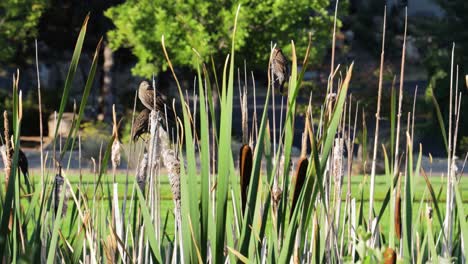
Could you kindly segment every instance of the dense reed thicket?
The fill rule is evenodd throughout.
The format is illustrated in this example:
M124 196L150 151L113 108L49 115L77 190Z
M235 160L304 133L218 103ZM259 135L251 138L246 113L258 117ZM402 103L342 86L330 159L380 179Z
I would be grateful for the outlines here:
M237 16L241 10L240 6L233 25L231 52L226 58L222 74L218 79L208 65L199 60L196 86L198 99L193 107L186 101L185 88L180 86L170 56L177 51L165 46L164 35L161 40L163 53L176 82L182 109L178 122L179 141L170 140L160 121L167 113L152 110L149 117L149 139L146 143L147 153L130 153L140 157L141 162L125 187L123 199L115 176L121 152L117 123L114 112L114 132L103 153L95 182L91 185L82 183L72 184L68 176L67 151L80 144L79 129L96 70L101 41L97 46L81 101L70 134L60 152L41 155L40 185L21 180L18 168L22 113L22 95L18 88L19 74L15 75L13 86L14 101L11 121L4 114L5 125L4 138L7 148L5 175L2 179L1 197L0 252L2 262L93 263L194 263L199 262L222 263L248 262L269 263L341 263L345 262L378 263L465 262L468 250L468 225L459 186L462 179L454 165L461 100L458 83L451 83L450 123L442 128L446 135L448 160L445 190L435 190L421 163L422 146L413 146L414 113L402 113L405 48L404 39L398 99L395 92L391 99L392 149L379 145L379 122L381 99L385 35L383 35L381 65L369 189L362 188L368 180L365 175L358 195L351 193L351 171L356 162L349 153L353 152L361 110L349 94L354 64L346 66L332 64L325 99L320 106L308 104L305 127L295 125L298 92L309 63L309 49L303 54L296 54L292 40L292 57L284 116L268 116L276 95L271 73L265 102L261 111L250 116L245 98L255 95L255 86L244 82L242 88L243 144L239 157L233 155L232 123L236 65L235 61ZM57 132L79 60L87 25L86 19L78 37L57 116ZM174 206L174 218L165 216L161 206L161 177L169 177ZM375 203L376 160L383 156L385 170L386 193L382 203ZM303 132L301 155L297 162L291 162L295 129ZM416 200L415 185L425 184L422 199ZM220 99L212 96L213 89L219 89ZM112 175L106 171L109 160L113 168ZM320 108L320 116L313 116L313 108ZM214 111L217 104L221 107L219 115ZM368 203L364 199L364 193L370 193ZM446 204L442 204L441 195L444 191ZM167 224L168 219L175 219L173 224ZM24 186L33 187L29 193ZM281 125L277 134L277 121Z

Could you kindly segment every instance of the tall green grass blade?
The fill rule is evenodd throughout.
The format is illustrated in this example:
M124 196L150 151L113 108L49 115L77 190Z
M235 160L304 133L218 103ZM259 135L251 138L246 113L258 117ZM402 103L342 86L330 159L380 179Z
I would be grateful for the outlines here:
M100 188L98 187L102 187L101 183L103 175L104 175L107 170L109 160L111 155L112 147L112 143L113 143L115 139L115 135L113 135L107 143L107 146L105 151L104 156L101 163L101 167L99 173L98 178L96 182L94 194L94 197Z
M213 90L207 69L206 70L205 65L203 65L203 72L205 77L206 91L206 95L210 114L213 133L215 138L215 142L218 143L219 139L218 137L217 126L216 124L218 124L216 117L216 111L215 104L218 105L219 103L219 97L214 98ZM213 69L213 73L216 79L216 73ZM216 82L217 84L217 79Z
M282 174L282 178L283 182L282 187L286 195L283 195L281 203L279 205L277 220L277 224L278 230L284 221L286 212L287 198L288 196L286 192L289 188L289 178L290 163L289 163L291 156L292 145L294 137L294 128L296 108L296 99L297 93L300 84L297 79L297 58L294 43L295 42L291 41L292 51L292 65L291 74L289 82L287 113L284 128L284 166Z
M210 162L210 153L209 130L207 107L205 103L205 92L199 67L197 67L198 76L199 84L199 92L200 100L199 98L200 128L200 132L201 144L200 148L201 188L201 202L200 206L201 220L200 218L201 226L201 241L208 241L208 213L210 210L210 204L209 195L210 189L209 184ZM202 259L206 259L207 250L206 243L202 242L200 246L201 250ZM210 88L205 87L206 91Z
M17 81L13 87L14 100L13 109L13 115L14 119L13 122L14 126L13 135L14 146L15 146L12 160L10 173L8 183L6 187L6 191L3 205L3 209L1 218L0 235L0 256L5 256L5 251L7 246L8 238L8 229L10 217L13 215L13 220L16 219L12 213L16 211L16 208L21 206L17 198L18 192L16 186L17 177L19 177L18 173L18 166L20 143L20 137L21 119L19 114L22 110L19 104L17 91L18 91ZM18 235L15 231L12 235L14 237Z
M405 176L404 201L404 215L403 226L403 247L404 251L403 256L405 260L409 260L413 258L412 252L413 242L412 214L413 206L412 207L413 200L412 190L413 168L413 156L411 140L409 134L407 134L407 157L408 155L406 178Z
M447 153L448 153L448 144L447 137L445 129L445 125L440 108L440 107L437 100L433 94L431 94L431 99L436 111L436 114L437 118L441 131L442 136Z
M391 103L390 110L390 124L391 128L390 133L390 164L394 164L395 146L395 140L396 112L396 92L395 87L393 82L391 90L391 96L390 105ZM391 166L391 174L394 175L393 170L393 166Z
M435 208L437 219L439 223L439 226L443 226L443 220L441 211L438 203L439 199L436 195L433 188L431 183L427 175L424 170L425 169L421 169L422 174L424 178L433 204ZM441 228L442 235L444 239L445 241L446 239L446 237L445 232L443 228Z
M432 259L430 259L431 262L435 264L438 264L438 256L436 246L434 242L433 232L432 227L432 219L429 219L429 217L426 217L427 227L427 231L428 245L429 251L431 254Z
M467 221L462 198L459 188L459 183L456 183L454 186L455 195L455 199L457 207L461 236L463 240L462 255L463 258L467 259L468 251L468 223ZM461 259L459 259L459 261L464 261Z
M47 260L47 264L51 264L54 263L56 254L57 254L57 248L59 228L61 227L62 219L62 210L64 202L66 190L63 190L60 195L58 208L56 214L55 220L53 224L52 234L50 239L50 243L48 251Z
M326 130L326 135L323 145L321 161L321 172L325 171L325 169L330 151L331 151L339 123L343 112L344 102L346 101L347 93L352 74L354 63L352 63L349 68L346 75L345 80L344 80L334 109L333 114Z
M61 101L57 119L56 124L54 135L54 144L57 137L57 134L62 117L66 106L68 102L68 97L77 68L83 45L86 33L87 25L89 19L89 15L87 15L84 21L79 34L75 47L72 57L69 70L66 77L65 82L63 93L61 99Z
M98 64L100 49L101 51L102 37L99 41L95 51L93 59L87 80L84 89L81 101L77 119L74 125L74 130L73 137L70 150L73 150L74 148L76 137L80 128L80 126L84 113L87 102L94 80ZM61 160L67 150L70 142L70 138L68 136L61 155ZM70 165L71 159L71 154L68 162L67 169Z
M261 162L263 154L264 148L261 144L256 144L253 157L252 173L250 179L247 201L242 223L242 229L240 238L239 243L239 251L243 256L248 254L249 243L252 235L250 230L254 217L255 210L255 206L257 199L260 176ZM257 142L264 142L266 135L266 127L268 111L268 104L270 96L271 90L272 89L268 88L262 115ZM266 202L269 207L269 199L267 199Z
M230 181L230 177L234 177L235 171L231 170L228 164L231 164L232 160L231 141L233 96L234 84L233 86L234 78L235 40L238 17L240 9L240 4L237 9L232 36L232 44L229 71L229 76L227 79L224 71L223 78L223 92L221 102L221 108L220 133L218 155L218 172L216 194L216 236L212 246L214 258L213 259L214 263L219 263L223 262L223 256L226 227L226 218L228 191L228 186ZM225 80L227 80L227 86L226 88Z
M73 263L79 263L79 261L82 255L83 248L83 244L85 237L85 232L87 232L83 229L81 229L81 233L80 231L76 236L74 241L72 245L74 250L72 254L72 259Z
M367 162L367 158L368 156L367 152L368 152L367 148L368 132L367 128L365 111L363 111L363 119L362 144L362 161L363 171L366 172Z
M160 249L156 240L155 234L156 234L155 228L152 221L149 210L143 195L140 189L139 188L135 188L136 190L143 218L143 220L145 227L148 231L146 232L148 241L153 255L159 263L162 263L161 252L160 254Z
M181 87L176 76L165 46L164 35L162 38L162 46L165 56L177 85L180 99L182 103L183 120L184 124L185 145L187 164L187 173L185 173L185 169L181 166L180 182L181 194L182 233L184 238L184 255L185 261L196 261L196 247L195 243L190 243L192 238L192 233L188 224L188 219L200 219L199 214L198 201L199 193L197 179L193 176L197 174L195 154L195 148L193 143L193 139L190 120L191 120L189 110L185 103L185 102ZM192 225L194 239L200 246L200 230L199 225ZM184 164L182 160L180 164Z
M389 189L384 200L384 205L388 194L390 202L389 219L389 232L388 243L390 248L395 249L395 210L394 212L395 206L395 198L393 194L393 190L395 185L398 181L392 181L393 175L389 161L389 158L386 149L384 145L382 145L382 150L384 155L385 169L385 177L390 178ZM382 217L386 206L382 205L381 209L377 218L377 222L376 227L378 226L378 223Z

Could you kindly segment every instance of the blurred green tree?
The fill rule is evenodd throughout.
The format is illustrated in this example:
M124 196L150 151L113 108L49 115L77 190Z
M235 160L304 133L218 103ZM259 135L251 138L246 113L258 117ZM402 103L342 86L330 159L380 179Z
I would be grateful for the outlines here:
M455 44L454 63L453 89L455 89L456 79L456 69L458 64L459 70L459 78L458 80L459 90L462 94L461 114L460 123L458 129L458 139L462 142L456 146L460 154L464 155L468 150L468 124L467 119L464 113L468 113L468 102L466 99L467 91L465 81L465 75L468 69L468 33L465 28L468 24L468 6L465 0L453 0L449 1L439 0L434 0L442 9L444 14L440 18L424 19L420 20L413 29L413 33L419 37L419 44L424 53L424 65L428 73L430 80L427 93L427 101L432 104L429 97L432 93L439 103L441 111L444 116L446 126L448 126L450 98L450 70L452 45ZM432 124L435 129L430 131L440 131L437 119L433 112Z
M313 48L311 52L312 61L316 61L324 55L327 47L331 42L330 37L333 26L333 12L329 12L330 0L269 0L263 1L233 0L221 1L201 0L197 1L149 0L128 0L122 4L109 9L104 13L115 23L115 29L108 32L108 39L113 50L122 47L130 48L133 54L137 57L138 61L133 70L133 74L148 77L155 73L166 70L167 66L161 47L161 36L165 35L165 41L174 64L181 66L193 67L195 62L193 48L207 61L211 55L218 61L222 61L229 50L231 32L237 6L242 4L236 37L236 49L240 54L237 58L248 59L247 63L252 67L265 62L269 56L271 42L278 44L289 57L291 53L291 40L294 40L298 54L304 54L307 44L308 32L312 30L314 41Z
M23 51L26 47L27 42L37 36L37 26L40 18L48 4L48 0L0 0L0 62L7 62L13 60L17 53Z

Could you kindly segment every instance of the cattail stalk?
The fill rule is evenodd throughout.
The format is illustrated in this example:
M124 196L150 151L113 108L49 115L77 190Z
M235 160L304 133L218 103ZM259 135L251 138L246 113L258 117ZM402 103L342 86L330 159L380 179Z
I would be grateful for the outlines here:
M62 217L65 216L67 209L68 191L66 185L64 188L64 178L62 175L62 170L60 164L58 167L58 172L55 177L55 186L54 195L55 193L54 200L55 211L56 215L58 213L60 200L62 195L64 195L64 198L62 208ZM63 194L61 193L66 192Z
M386 20L386 6L384 9L383 34L382 32L382 45L380 63L379 77L378 94L376 116L375 114L376 120L376 125L374 137L374 143L372 163L371 172L370 192L369 201L369 230L371 230L371 224L373 220L373 212L374 200L375 184L376 162L379 132L380 110L381 102L382 86L383 76L384 58L385 42ZM400 80L400 86L402 90L403 73ZM405 48L403 48L403 61L404 57ZM405 29L405 39L406 41L406 27ZM402 65L402 74L403 72L403 64ZM403 44L405 47L405 42Z
M171 191L173 195L173 199L176 206L176 214L179 218L178 220L180 224L181 211L180 204L181 200L180 187L180 162L174 150L170 145L170 141L167 132L159 128L159 134L158 134L160 142L160 147L162 159L164 165L167 170L168 174L169 182L171 186Z
M344 172L343 165L343 156L344 138L335 138L335 144L333 150L333 165L332 163L334 182L334 186L335 208L336 212L335 213L335 221L338 225L340 217L341 205L341 197L342 181Z
M9 124L7 111L5 109L4 114L4 128L5 148L5 154L4 156L2 151L2 156L4 163L5 176L5 180L6 188L7 188L11 171L11 158L10 149L11 151L9 132Z
M160 113L159 111L152 110L150 114L150 140L149 142L147 175L149 178L150 185L149 192L150 207L153 213L151 217L154 217L156 234L155 235L158 239L160 236L160 221L159 198L160 193L159 192L160 189L158 185L159 181L156 180L158 169L160 166L160 154L158 133ZM155 187L152 183L155 183ZM155 205L158 208L154 208Z
M401 241L402 236L401 233L401 227L402 229L401 220L401 176L399 176L397 184L396 194L395 203L395 216L394 214L395 219L394 224L395 222L395 233L398 240L399 241Z
M146 183L147 176L148 158L148 154L146 153L144 153L143 157L140 162L138 167L137 170L136 180L139 187L143 194L146 192L144 192Z
M444 231L447 240L443 244L442 251L443 257L450 257L452 250L452 236L453 202L453 186L454 182L453 171L453 166L452 162L453 158L452 153L452 131L453 99L453 87L454 55L455 43L452 47L451 60L450 82L449 109L448 148L447 153L448 157L447 164L447 174L446 207L446 212L444 226Z
M39 70L38 54L37 39L35 41L35 52L36 66L37 84L38 94L39 114L39 118L40 140L40 147L41 169L41 183L43 186L43 192L45 187L44 176L45 172L43 171L45 170L44 165L44 155L43 136L43 132L42 111L42 107L41 90L41 86Z
M272 189L272 196L271 194L272 201L272 205L273 211L275 215L275 219L276 219L280 201L282 197L282 190L280 186L279 185L279 178L278 180L279 173L284 171L284 155L281 155L278 168L275 173L275 176Z
M121 148L119 140L117 119L116 117L115 104L112 105L113 125L113 136L114 138L111 149L111 159L113 171L113 203L112 208L113 218L114 222L112 226L115 226L116 230L116 234L114 234L114 239L116 235L120 240L123 240L123 218L119 212L118 191L118 184L116 181L116 168L120 165L121 159ZM118 250L123 260L124 258L124 251L123 247L119 243ZM115 246L113 249L109 247L109 251L114 252L112 256L116 257L115 256ZM107 257L107 251L106 254Z
M407 18L407 7L405 10L405 24L403 44L402 51L401 65L400 78L399 94L398 103L397 123L396 132L395 145L394 166L394 176L398 175L399 171L399 148L400 130L402 110L403 92L404 73L405 59L406 48Z
M114 140L112 144L111 153L111 159L113 170L113 180L115 184L116 170L119 165L120 165L121 159L121 149L119 139L117 123L116 116L115 107L115 103L112 110L113 114L113 134Z

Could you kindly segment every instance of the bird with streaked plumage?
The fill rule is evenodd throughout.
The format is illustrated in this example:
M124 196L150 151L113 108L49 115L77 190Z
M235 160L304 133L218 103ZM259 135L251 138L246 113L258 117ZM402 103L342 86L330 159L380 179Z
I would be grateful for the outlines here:
M270 65L270 69L273 75L272 78L273 85L274 89L279 89L280 93L284 94L284 86L286 82L289 78L289 70L288 65L289 63L287 59L284 55L281 49L275 47L272 53L271 58Z
M159 112L159 120L163 129L167 131L171 135L176 132L176 124L174 116L174 111L172 106L167 102L167 98L157 90L156 90L146 81L142 81L139 86L138 92L138 96L141 102L146 108L142 111L139 114L136 118L133 126L131 135L134 142L144 134L149 132L149 118L151 111L155 106L155 110Z
M163 96L159 91L154 89L147 81L142 81L139 86L138 92L138 96L140 100L145 107L150 110L153 110L154 106L156 111L159 111L164 114L165 112L165 104L167 110L172 109ZM154 104L154 99L156 99L156 104Z
M131 136L133 141L135 141L143 135L143 134L148 133L149 121L150 110L146 108L144 108L135 119L132 129Z
M27 186L31 185L29 178L29 171L28 160L24 152L20 149L19 148L18 157L18 167L23 175L26 182L27 181L28 182ZM0 151L4 159L6 158L6 149L5 145L0 146ZM13 161L14 149L10 147L9 153L9 157L8 158ZM28 192L30 192L29 186L28 188Z

